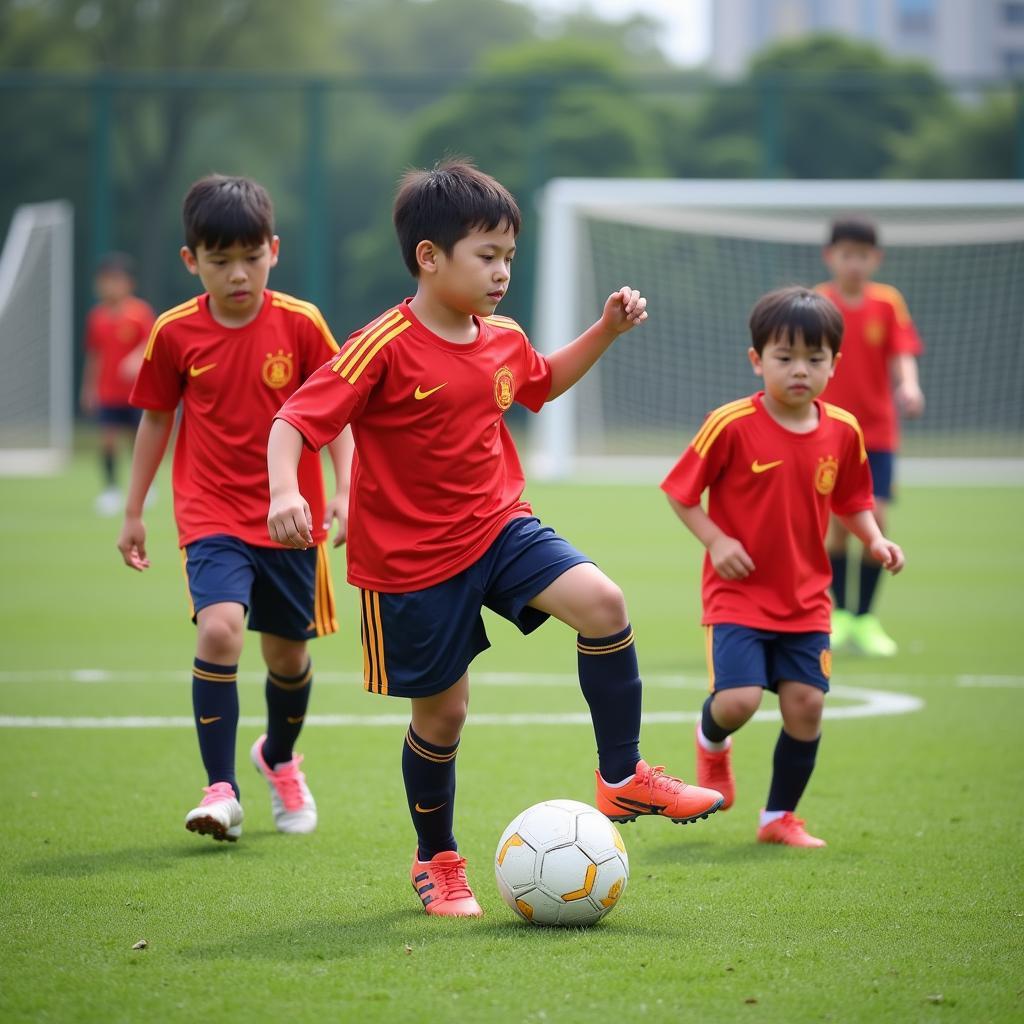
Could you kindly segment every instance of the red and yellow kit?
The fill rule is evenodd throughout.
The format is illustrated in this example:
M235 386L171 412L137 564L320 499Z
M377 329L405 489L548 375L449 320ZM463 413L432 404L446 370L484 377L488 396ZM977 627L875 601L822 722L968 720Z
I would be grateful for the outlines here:
M269 537L266 521L269 495L266 455L267 439L275 413L300 384L340 350L316 306L267 289L261 311L253 321L241 328L224 327L212 318L206 293L163 313L155 322L131 397L131 404L144 409L171 411L182 403L182 414L174 453L173 482L175 514L181 547L206 536L227 534L256 546L279 547ZM312 510L314 541L323 541L324 492L320 459L314 452L304 452L299 467L299 485Z
M154 312L147 302L136 297L127 297L115 310L103 304L94 307L88 314L85 331L85 343L87 351L96 358L98 367L97 386L97 400L103 406L124 406L129 404L135 372L129 372L122 364L147 339L154 322Z
M859 305L849 305L832 283L819 284L817 290L828 297L842 312L844 324L841 358L822 398L853 413L860 424L867 449L874 451L895 451L898 446L898 420L891 387L890 360L897 355L920 355L923 347L901 293L889 285L869 282Z
M729 403L712 412L660 487L684 506L697 506L705 489L709 491L707 514L724 533L740 541L756 567L746 579L725 580L716 573L707 554L703 563L703 624L731 623L752 628L787 632L830 631L830 603L827 593L832 574L823 541L831 509L842 516L873 508L871 477L861 433L855 418L847 411L817 400L819 423L812 432L801 434L786 430L763 407L763 392Z
M499 315L478 319L478 337L470 344L455 344L440 338L419 322L406 302L387 311L348 339L338 357L318 371L285 404L278 415L301 432L307 447L315 452L351 422L356 444L347 542L349 582L364 589L394 594L419 590L448 579L479 559L509 520L532 513L522 496L525 476L503 416L514 400L537 412L550 393L551 367L513 320Z

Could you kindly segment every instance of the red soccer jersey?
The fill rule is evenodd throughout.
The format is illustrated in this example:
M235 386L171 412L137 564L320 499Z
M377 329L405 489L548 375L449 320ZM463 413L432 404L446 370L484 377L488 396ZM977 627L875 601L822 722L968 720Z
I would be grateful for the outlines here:
M300 431L309 449L319 449L351 421L355 443L347 548L349 582L362 588L391 593L420 590L450 578L480 558L503 527L514 518L531 514L531 507L521 498L525 476L503 416L514 400L537 412L549 395L551 374L547 360L533 349L521 328L507 317L493 316L477 320L478 336L472 344L452 344L431 332L417 320L407 303L401 303L349 337L339 357L323 367L287 401L278 415Z
M102 304L95 306L89 313L86 321L85 340L86 350L97 360L97 397L100 404L108 406L128 405L135 376L135 367L128 358L146 341L154 322L153 309L144 301L136 297L128 297L115 309Z
M703 624L733 624L782 632L829 631L831 570L824 543L830 510L842 515L873 508L872 483L861 432L855 418L844 410L817 400L819 423L813 431L802 435L783 428L763 407L763 392L730 403L712 412L662 484L663 491L685 506L697 506L705 489L709 490L708 515L725 534L740 540L756 567L744 580L726 580L716 574L708 554L703 561Z
M145 409L173 411L181 400L182 414L174 453L173 480L175 514L181 546L213 534L229 534L255 546L278 547L269 537L266 521L269 493L266 456L267 439L274 416L284 402L308 376L340 350L316 306L267 289L261 311L253 321L240 329L223 326L212 318L206 293L163 313L155 323L131 398L132 404ZM299 482L313 515L313 537L319 543L327 532L323 529L324 497L320 456L306 451L299 465Z
M840 360L822 398L853 413L860 424L868 450L893 451L898 447L898 420L891 386L890 359L901 354L919 355L923 347L901 294L893 287L872 282L867 284L861 303L850 306L831 282L819 285L817 290L834 302L843 315L844 329Z

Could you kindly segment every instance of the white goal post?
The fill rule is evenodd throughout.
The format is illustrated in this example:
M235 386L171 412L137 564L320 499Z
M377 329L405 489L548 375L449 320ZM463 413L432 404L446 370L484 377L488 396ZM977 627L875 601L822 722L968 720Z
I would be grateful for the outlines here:
M820 256L833 217L862 212L878 222L885 259L878 278L902 290L927 348L920 364L928 405L924 419L905 424L903 449L922 476L962 481L967 472L998 482L1024 483L1024 181L730 181L628 179L554 179L541 193L533 341L546 354L580 334L599 315L605 297L622 283L633 284L650 298L651 319L618 342L576 387L544 409L534 422L529 451L532 474L543 479L657 480L677 458L708 411L757 388L746 357L748 312L760 294L784 284L814 285L828 276Z
M0 475L44 475L58 472L71 453L73 412L73 334L72 323L73 295L73 212L70 202L56 201L17 207L0 256L0 353L4 370L0 376Z

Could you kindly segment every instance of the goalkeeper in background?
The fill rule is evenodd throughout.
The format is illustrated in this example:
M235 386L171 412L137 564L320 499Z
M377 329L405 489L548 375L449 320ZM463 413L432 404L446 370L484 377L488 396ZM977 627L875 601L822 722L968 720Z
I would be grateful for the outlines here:
M887 507L893 496L894 457L898 444L898 411L911 418L923 413L924 397L919 384L916 358L923 348L902 296L895 288L871 280L883 260L875 223L862 217L845 217L835 221L823 256L833 278L817 288L839 308L844 321L843 356L822 398L853 413L862 427L873 481L874 515L881 531L885 532ZM826 541L833 575L832 647L837 650L849 644L872 657L892 657L898 648L871 610L883 567L866 549L861 555L857 604L851 607L847 598L848 556L848 530L833 516Z

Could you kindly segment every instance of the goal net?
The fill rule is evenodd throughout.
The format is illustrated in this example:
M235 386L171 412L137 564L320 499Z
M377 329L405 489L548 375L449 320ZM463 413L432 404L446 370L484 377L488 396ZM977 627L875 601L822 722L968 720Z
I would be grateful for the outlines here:
M73 363L72 316L72 206L64 201L19 206L16 210L0 257L0 349L4 366L0 376L0 475L37 475L57 472L70 453L72 430L72 385Z
M903 292L926 348L919 367L927 404L923 419L903 422L901 450L935 479L962 479L968 471L1002 481L1024 481L1024 182L692 181L562 179L551 182L542 196L534 343L547 353L571 340L596 319L608 294L625 282L641 289L650 301L651 320L616 343L580 383L540 413L531 442L532 470L541 477L653 478L673 464L710 409L758 389L747 359L749 310L761 294L783 284L816 284L828 276L820 258L832 218L845 213L866 213L878 222L885 258L878 278Z

